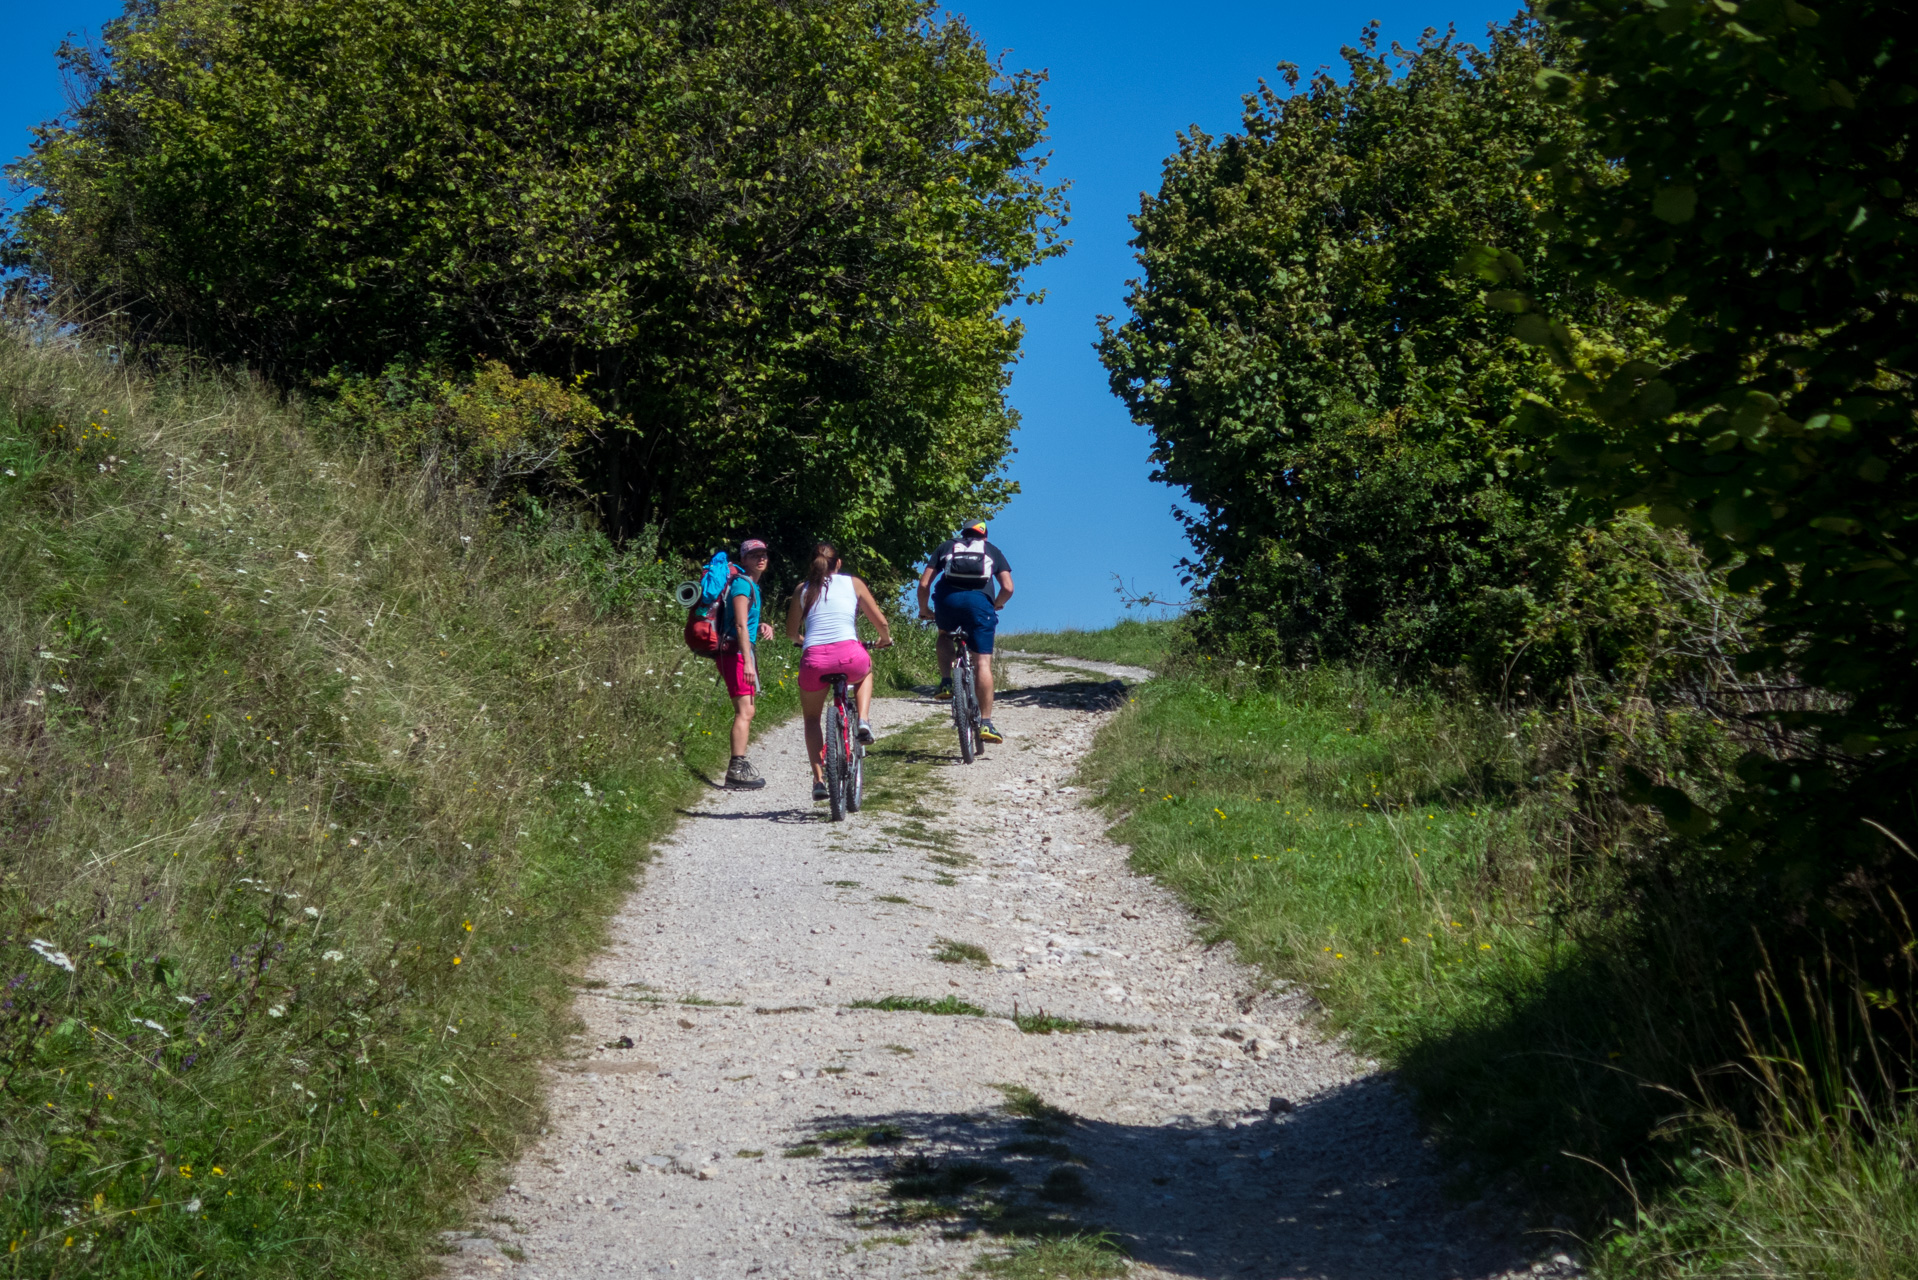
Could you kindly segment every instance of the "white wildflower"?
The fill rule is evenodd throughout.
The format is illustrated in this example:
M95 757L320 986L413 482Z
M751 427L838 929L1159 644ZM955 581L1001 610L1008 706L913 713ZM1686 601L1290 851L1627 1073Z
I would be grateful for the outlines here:
M195 1004L194 997L183 995L175 996L176 1002L191 1005Z
M304 914L315 919L319 918L320 912L317 908L309 906L304 909Z
M284 1017L285 1009L284 1005L274 1005L266 1011L269 1017L276 1018Z
M311 558L309 554L301 551L296 551L293 553L300 561L307 561Z
M581 781L580 783L587 798L591 798L594 794L589 782Z
M191 1213L199 1212L202 1206L201 1201L197 1196L186 1203L184 1207L185 1211Z
M338 962L344 960L344 953L336 949L330 949L323 953L322 960L329 962Z
M439 1080L448 1085L452 1085L455 1083L454 1079L450 1075L442 1074Z
M170 1039L170 1033L163 1025L150 1019L131 1017L130 1021L138 1025L149 1028Z
M58 949L49 941L37 938L30 941L30 948L45 961L71 973L76 971L74 963L63 951Z

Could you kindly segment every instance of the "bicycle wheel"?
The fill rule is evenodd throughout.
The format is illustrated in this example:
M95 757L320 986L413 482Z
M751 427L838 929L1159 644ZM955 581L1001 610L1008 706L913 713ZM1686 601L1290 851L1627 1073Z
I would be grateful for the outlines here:
M952 673L953 693L952 705L954 722L958 737L962 763L971 764L976 753L976 739L973 721L976 713L973 709L972 670L964 653L955 659Z
M850 760L850 773L847 804L848 812L857 813L863 805L863 765L866 752L864 745L854 740Z
M829 802L830 819L835 822L843 820L845 809L846 740L843 707L836 695L826 708L824 725L825 751L824 770Z

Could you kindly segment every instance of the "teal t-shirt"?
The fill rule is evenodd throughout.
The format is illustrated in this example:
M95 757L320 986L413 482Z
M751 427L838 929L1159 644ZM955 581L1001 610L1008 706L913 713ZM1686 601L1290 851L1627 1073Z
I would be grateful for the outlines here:
M722 603L722 633L729 638L735 638L735 615L731 599L743 595L749 598L748 625L745 644L753 644L759 632L762 598L758 585L742 574L731 580Z

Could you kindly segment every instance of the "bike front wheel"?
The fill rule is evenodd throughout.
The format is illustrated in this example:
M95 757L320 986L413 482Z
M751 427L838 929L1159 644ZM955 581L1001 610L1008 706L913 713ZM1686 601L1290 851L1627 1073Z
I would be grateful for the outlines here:
M969 764L973 762L977 749L976 723L977 715L973 684L973 673L969 663L963 655L955 661L952 674L953 691L952 708L959 744L962 763Z
M847 738L844 712L836 699L827 706L824 726L825 750L824 769L831 821L842 821L846 811Z

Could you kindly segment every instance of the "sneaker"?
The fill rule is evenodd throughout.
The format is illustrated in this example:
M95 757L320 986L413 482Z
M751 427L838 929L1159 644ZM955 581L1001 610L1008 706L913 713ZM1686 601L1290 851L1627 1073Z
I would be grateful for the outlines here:
M933 695L936 700L950 700L953 696L953 683L949 677L941 679Z
M870 722L862 720L858 725L856 735L858 742L864 745L872 745L874 741L874 734Z
M817 803L829 799L829 791L824 781L815 781L812 788L812 800Z
M981 719L979 727L979 736L985 743L1003 743L1004 739L1000 732L995 727L990 719Z
M726 787L736 789L759 789L767 785L766 780L743 755L732 758L725 776Z

